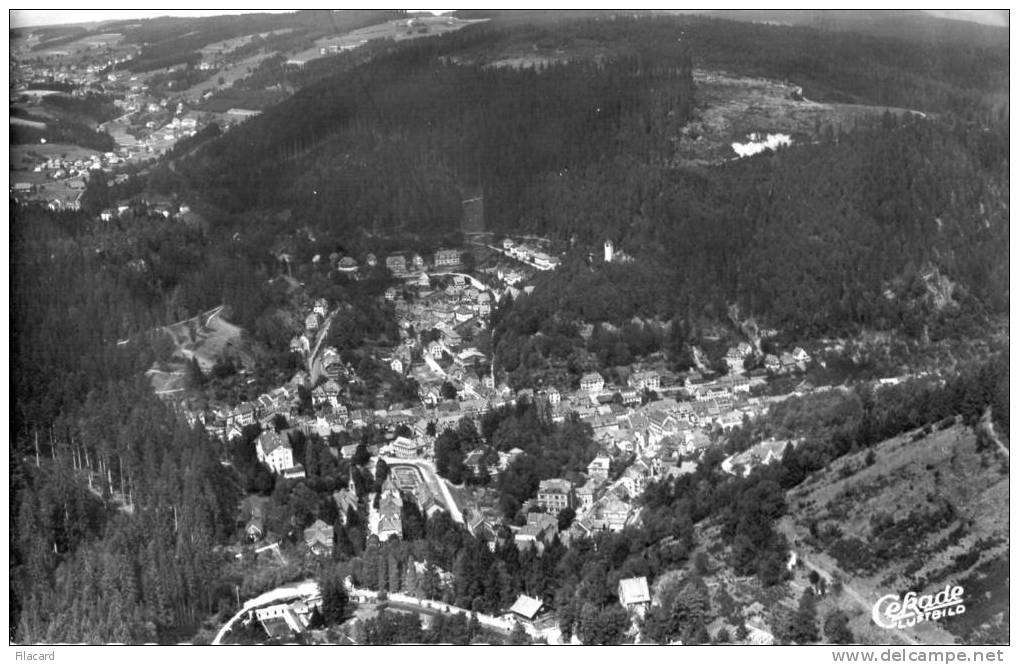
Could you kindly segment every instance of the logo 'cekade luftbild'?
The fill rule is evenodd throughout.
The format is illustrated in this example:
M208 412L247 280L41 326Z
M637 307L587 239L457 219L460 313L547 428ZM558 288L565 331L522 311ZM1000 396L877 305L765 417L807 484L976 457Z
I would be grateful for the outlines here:
M875 603L872 613L873 621L882 628L891 629L911 627L923 622L959 615L966 611L963 599L964 589L960 586L947 585L944 589L936 594L919 595L915 592L910 592L901 597L897 594L890 594L882 597Z

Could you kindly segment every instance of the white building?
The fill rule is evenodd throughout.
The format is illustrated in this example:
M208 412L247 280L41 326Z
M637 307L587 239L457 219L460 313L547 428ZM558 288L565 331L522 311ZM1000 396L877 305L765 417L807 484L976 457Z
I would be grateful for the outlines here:
M580 384L581 389L589 393L597 393L602 391L604 387L604 380L601 375L595 372L594 372L583 375L581 379Z
M294 466L292 448L282 435L273 431L265 431L258 438L256 444L256 454L259 461L267 466L275 473L279 474Z
M537 496L538 503L550 511L557 513L562 510L573 505L573 490L572 485L569 481L559 478L554 478L540 481Z
M593 478L607 479L610 468L610 458L603 455L599 455L590 462L587 468L587 473Z
M636 372L631 375L629 382L630 386L638 390L647 390L656 391L660 389L661 382L660 375L656 372L652 370L644 372Z
M435 252L434 260L435 266L451 266L458 265L461 259L459 250L453 249L440 249Z
M617 592L621 605L628 610L636 612L642 616L651 603L651 599L647 582L647 578L642 576L620 580L618 585Z

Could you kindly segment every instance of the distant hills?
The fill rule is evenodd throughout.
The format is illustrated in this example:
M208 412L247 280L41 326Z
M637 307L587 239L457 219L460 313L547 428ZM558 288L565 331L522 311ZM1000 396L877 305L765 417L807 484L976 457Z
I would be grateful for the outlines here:
M1007 303L998 248L1007 231L1006 152L1008 48L938 43L804 27L638 12L636 16L586 12L458 12L459 17L491 19L449 34L410 42L379 41L362 61L350 61L238 128L190 149L187 157L153 170L151 186L217 207L232 228L267 234L283 232L270 214L285 211L322 241L368 252L407 237L446 239L459 230L464 192L483 192L487 228L497 233L536 233L577 249L611 239L639 261L592 278L570 261L534 309L536 321L552 321L550 313L570 312L581 318L669 317L682 310L721 312L734 301L786 328L816 334L865 326L898 326L912 334L955 335ZM704 110L691 68L774 79L800 87L807 101L897 107L920 111L914 117L825 122L803 129L794 147L714 169L685 168L679 136L696 142L687 125ZM959 285L952 308L932 310L919 295L933 273ZM900 19L918 25L959 23L905 12ZM756 16L814 21L817 13L761 14ZM740 102L725 112L740 115ZM309 14L287 20L310 22Z
M815 28L823 30L857 32L882 37L913 40L928 43L965 43L984 46L1007 46L1009 37L1007 26L988 25L965 20L954 20L946 16L935 16L926 11L886 10L675 10L680 14L695 14L729 20Z

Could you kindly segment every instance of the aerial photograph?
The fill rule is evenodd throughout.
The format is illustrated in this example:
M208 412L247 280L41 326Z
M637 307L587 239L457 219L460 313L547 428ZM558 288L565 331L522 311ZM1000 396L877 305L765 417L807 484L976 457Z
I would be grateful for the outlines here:
M420 645L656 645L675 659L778 644L816 660L915 660L932 646L996 663L1010 642L1009 209L1009 10L613 10L253 10L9 10L9 660L59 660L61 645L162 645L175 655L259 645L403 646L438 655ZM99 649L133 661L139 650Z

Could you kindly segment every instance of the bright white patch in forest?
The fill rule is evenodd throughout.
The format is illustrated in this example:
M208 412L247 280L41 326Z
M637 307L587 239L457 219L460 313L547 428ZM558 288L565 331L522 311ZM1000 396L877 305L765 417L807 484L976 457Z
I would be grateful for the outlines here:
M752 133L747 136L748 142L744 143L735 142L731 144L733 149L739 157L748 157L762 152L766 149L775 150L779 147L784 147L792 144L792 140L790 136L786 134L770 134Z

